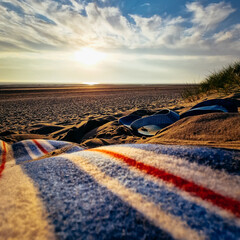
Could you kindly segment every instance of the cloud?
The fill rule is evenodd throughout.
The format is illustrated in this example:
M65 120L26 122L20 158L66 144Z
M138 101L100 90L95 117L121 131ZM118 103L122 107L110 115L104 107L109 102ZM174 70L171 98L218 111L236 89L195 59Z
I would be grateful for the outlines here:
M214 28L220 23L224 20L232 13L235 11L231 6L230 4L227 4L223 2L209 4L208 6L204 7L198 2L194 2L186 5L186 7L189 12L193 12L193 17L191 21L195 24L210 30Z
M240 32L240 24L235 24L237 25L233 25L230 29L223 31L217 32L219 33L214 34L213 39L215 39L216 44L217 43L224 42L228 41L228 42L232 40L238 41L239 40Z
M234 52L231 46L238 46L239 23L227 30L223 29L218 32L216 29L229 15L235 11L229 3L222 2L209 4L205 7L198 2L194 2L186 4L186 11L193 13L190 18L154 15L150 17L145 17L135 14L127 15L122 13L118 7L111 6L105 7L99 7L97 3L91 2L71 0L66 1L40 0L14 0L0 3L0 49L3 51L29 51L29 52L50 50L57 51L72 50L87 46L108 49L133 49L142 48L166 50L167 49L174 49L177 51L199 52L211 54L225 42L230 43L226 50L220 50L230 53L237 54L237 51Z
M148 3L145 3L140 6L142 7L146 7L147 6L148 7L152 4Z

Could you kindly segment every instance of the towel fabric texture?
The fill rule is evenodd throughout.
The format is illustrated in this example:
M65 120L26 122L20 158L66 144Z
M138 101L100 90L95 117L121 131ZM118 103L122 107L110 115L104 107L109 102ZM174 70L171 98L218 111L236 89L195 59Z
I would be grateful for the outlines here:
M30 139L10 145L0 140L0 239L190 239L240 239L240 151L202 147L157 145L153 144L135 144L115 145L89 149L84 149L68 142L34 139Z

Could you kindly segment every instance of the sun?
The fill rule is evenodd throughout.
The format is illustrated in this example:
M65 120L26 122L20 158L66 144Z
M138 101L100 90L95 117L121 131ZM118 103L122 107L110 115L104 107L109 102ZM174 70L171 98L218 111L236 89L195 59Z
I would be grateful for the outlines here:
M106 54L102 52L100 52L92 48L84 48L74 53L75 59L77 61L83 64L88 65L95 65L102 61L106 58Z

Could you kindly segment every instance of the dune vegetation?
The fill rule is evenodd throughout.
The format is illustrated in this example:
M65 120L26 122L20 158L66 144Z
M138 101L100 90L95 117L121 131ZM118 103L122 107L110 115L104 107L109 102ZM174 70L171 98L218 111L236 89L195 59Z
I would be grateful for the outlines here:
M214 72L212 73L196 86L186 87L182 93L182 98L190 100L188 101L193 101L203 96L204 95L206 95L217 92L221 94L227 94L240 91L240 61L229 65L228 66L223 68L219 71Z

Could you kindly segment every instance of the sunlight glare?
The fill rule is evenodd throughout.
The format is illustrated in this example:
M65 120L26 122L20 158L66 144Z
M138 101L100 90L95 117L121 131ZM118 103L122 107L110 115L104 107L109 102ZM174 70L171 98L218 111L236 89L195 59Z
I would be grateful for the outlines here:
M92 48L83 48L82 50L75 52L75 59L79 62L86 65L95 65L100 62L104 60L106 58L106 54L95 50Z
M98 84L97 82L82 82L82 84L84 84L92 86Z

